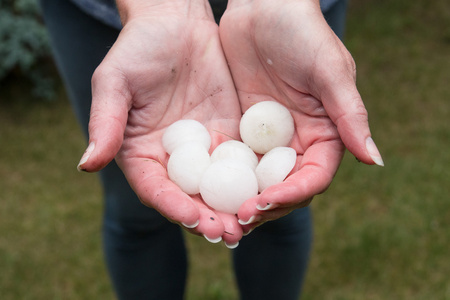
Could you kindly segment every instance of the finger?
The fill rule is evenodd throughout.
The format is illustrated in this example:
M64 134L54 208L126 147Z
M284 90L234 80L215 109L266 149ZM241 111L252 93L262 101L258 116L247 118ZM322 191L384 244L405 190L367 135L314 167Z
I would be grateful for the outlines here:
M96 70L92 78L92 101L89 125L89 145L78 166L79 170L94 172L99 170L106 166L115 156L121 147L123 140L123 136L127 122L129 108L131 101L131 96L128 89L126 81L117 70L112 69L102 64Z
M328 188L338 168L344 152L344 148L340 140L331 140L324 142L320 142L309 147L302 157L297 168L298 169L281 183L268 187L259 195L249 199L243 203L238 212L239 222L242 226L268 219L272 219L274 216L267 214L261 214L266 211L275 211L276 209L283 208L293 209L308 205L311 200L314 196L323 192Z
M260 208L263 208L270 204L276 205L272 207L289 207L297 205L304 201L308 201L316 195L324 192L330 185L336 173L342 159L344 152L344 148L340 140L329 140L331 141L320 142L309 147L304 154L299 163L298 169L281 183L272 186L263 191L258 199Z
M241 224L246 236L250 232L255 228L259 226L268 221L276 220L288 214L297 208L301 208L309 205L312 199L307 199L309 200L302 201L294 205L285 207L279 207L279 204L270 204L263 208L258 205L254 206L249 206L242 215L250 215L250 217L242 217L243 219L239 219L239 223ZM248 221L244 221L245 218Z
M256 228L265 223L263 222L254 222L256 223L247 224L249 225L244 225L242 226L243 230L243 236L247 236L248 235Z
M200 218L200 222L196 229L200 234L204 236L206 240L212 243L217 243L222 241L222 237L224 233L225 228L224 224L219 216L209 208L199 199L198 207L199 205Z
M176 184L169 180L165 169L160 162L152 159L136 158L129 158L125 160L118 159L117 161L128 181L130 185L138 196L142 203L153 208L159 212L165 217L171 221L181 224L188 228L195 227L196 230L200 226L201 218L199 207L190 196L183 192Z
M336 125L340 136L347 149L361 161L367 164L376 164L382 166L384 165L381 155L371 136L368 121L368 115L360 96L355 87L337 89L326 96L322 99L333 99L330 101L325 101L324 106L328 114Z
M216 212L222 221L224 225L224 232L222 238L225 244L229 249L233 249L237 247L243 235L243 230L242 226L238 223L237 216L220 212Z
M334 55L329 55L325 58L320 59L321 63L315 74L321 74L316 77L315 83L316 85L316 92L321 100L328 114L336 126L342 140L349 151L361 161L367 164L375 164L383 166L384 164L380 154L371 136L368 120L368 114L360 95L356 86L356 68L355 63L350 54L336 36L335 41L337 45Z

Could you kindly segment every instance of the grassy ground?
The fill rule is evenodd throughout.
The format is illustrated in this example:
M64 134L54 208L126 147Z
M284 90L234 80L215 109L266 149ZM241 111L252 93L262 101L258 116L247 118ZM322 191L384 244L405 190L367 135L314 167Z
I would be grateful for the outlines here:
M450 95L450 6L446 0L390 1L360 0L351 2L346 42L357 63L359 88L368 109L374 138L382 153L387 167L382 168L360 164L349 153L345 158L333 184L325 194L318 196L312 204L315 214L315 244L304 292L304 299L438 299L450 299L450 257L450 187L450 154L449 101ZM114 299L103 262L99 232L102 206L100 189L95 175L77 173L75 168L85 144L65 98L49 103L30 100L27 88L11 80L0 89L0 299ZM189 237L188 241L191 252L191 265L187 299L236 299L236 291L229 263L228 250L221 245L212 245L197 237Z
M358 86L368 109L373 135L383 155L386 168L367 167L358 163L348 154L331 188L313 203L315 213L316 235L315 249L305 290L305 299L450 299L450 262L448 255L450 233L449 172L450 156L446 150L450 142L449 109L450 30L450 5L445 1L353 1L350 11L347 44L353 54L358 66Z

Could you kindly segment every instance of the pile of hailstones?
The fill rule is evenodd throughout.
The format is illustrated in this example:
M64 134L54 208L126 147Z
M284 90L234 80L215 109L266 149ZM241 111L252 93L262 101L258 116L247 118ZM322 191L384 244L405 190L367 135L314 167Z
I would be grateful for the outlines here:
M170 125L166 130L162 139L164 148L170 156L167 166L168 177L186 193L191 195L200 194L207 205L219 211L236 214L242 203L272 185L282 182L294 167L297 158L296 151L288 146L294 134L294 122L290 113L283 105L273 101L264 101L253 105L245 113L241 119L239 128L242 141L230 140L222 143L209 155L211 140L208 130L200 123L194 120L180 120ZM259 162L256 153L263 155Z

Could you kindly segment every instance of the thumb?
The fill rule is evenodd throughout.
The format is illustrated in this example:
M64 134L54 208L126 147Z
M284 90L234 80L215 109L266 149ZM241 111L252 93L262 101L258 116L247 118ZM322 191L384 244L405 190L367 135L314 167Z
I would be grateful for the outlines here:
M336 126L340 136L347 149L358 159L367 164L376 164L384 167L383 160L371 136L368 120L368 114L355 83L356 74L354 61L348 51L344 50L340 60L332 62L333 68L328 68L327 72L322 72L321 80L317 81L320 93L319 96L328 114Z
M95 172L100 170L113 160L122 145L125 128L127 123L128 113L131 101L131 96L124 77L117 69L105 67L103 62L95 71L92 78L92 100L89 127L89 145L83 155L77 167L79 171Z
M330 98L337 97L336 100L328 101L324 104L326 110L336 126L340 136L347 149L359 160L367 164L376 164L380 166L384 166L384 163L380 153L376 145L371 136L368 120L368 115L365 107L355 87L354 89L346 90L335 90L340 95L331 95Z

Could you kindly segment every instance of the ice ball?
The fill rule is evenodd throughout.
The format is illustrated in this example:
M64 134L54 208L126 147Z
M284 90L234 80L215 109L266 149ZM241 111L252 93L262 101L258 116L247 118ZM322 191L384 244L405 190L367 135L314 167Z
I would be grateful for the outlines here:
M200 184L200 193L204 201L211 207L219 211L232 214L236 214L241 204L250 198L258 194L258 185L255 173L248 165L236 160L228 159L222 159L211 164L204 174Z
M250 166L254 170L258 163L258 158L251 148L247 145L242 142L234 140L230 140L220 144L211 154L211 162L213 163L220 160L227 159L231 159L239 161Z
M175 148L169 158L167 168L169 178L176 184L186 193L192 195L199 193L199 186L204 173L210 165L210 157L208 152L205 148L204 145L198 142L189 142Z
M185 120L179 120L170 125L165 131L162 138L162 143L165 150L170 156L174 150L174 149L183 144L189 142L196 142L202 144L208 152L211 145L211 138L209 133L205 126L196 120L187 119Z
M240 122L240 133L242 141L250 147L255 153L264 154L275 147L282 146L288 146L293 136L295 130L293 117L291 115L288 109L281 104L275 101L262 101L251 106L243 115Z
M291 171L295 165L297 157L296 151L292 148L288 147L275 147L264 155L261 159L258 165L255 170L255 172L258 182L259 191L261 192L268 187L275 184L282 182Z

